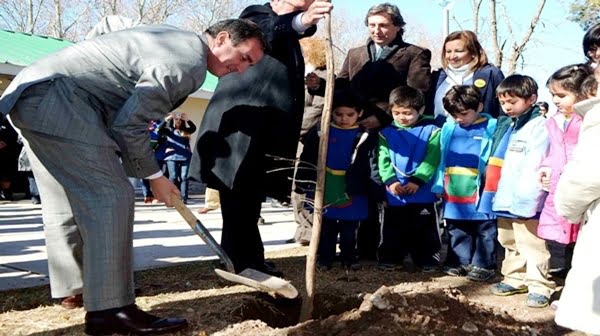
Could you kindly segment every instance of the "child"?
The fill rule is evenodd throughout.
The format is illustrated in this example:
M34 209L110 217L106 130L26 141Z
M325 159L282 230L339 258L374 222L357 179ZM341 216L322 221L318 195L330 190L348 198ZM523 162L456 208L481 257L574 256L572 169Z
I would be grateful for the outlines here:
M595 75L592 74L587 77L581 84L581 86L579 94L581 96L586 98L584 99L590 99L595 98L597 94L598 84L597 79L596 81Z
M600 141L600 98L596 97L577 103L573 108L576 114L580 115L583 120L579 140L571 161L566 166L556 189L555 205L557 213L572 221L579 221L584 215L587 221L583 221L574 251L572 268L567 277L556 312L555 320L558 325L593 335L600 335L600 311L598 307L598 299L600 295L600 268L596 266L600 250L598 239L600 235L600 223L599 219L600 211L598 199L600 198L600 160L597 154ZM600 74L600 68L595 69L596 74Z
M538 85L530 76L512 75L502 81L496 91L502 107L506 115L498 119L497 131L493 135L494 143L486 174L486 184L481 202L492 200L492 208L497 217L498 229L498 240L505 250L505 258L502 265L501 272L504 277L503 281L492 286L491 290L493 294L504 296L529 292L526 305L537 308L547 306L555 287L554 282L548 279L548 264L550 256L543 239L536 236L540 213L542 209L545 195L537 181L537 169L548 147L548 135L545 125L546 119L540 115L539 108L536 104ZM484 205L481 209L490 209Z
M540 101L536 103L540 109L540 113L543 117L547 117L547 116L549 109L549 105L547 102L543 101Z
M551 255L549 271L555 278L564 279L571 266L571 262L573 250L579 229L579 222L573 223L556 213L554 202L557 184L565 166L571 159L573 151L577 143L582 120L580 116L573 113L573 105L586 98L580 91L582 84L591 73L591 69L583 64L566 66L555 72L546 82L552 96L552 101L557 107L557 113L546 122L549 136L549 147L538 172L539 180L543 187L548 193L540 219L537 233L539 237L545 239L547 247Z
M436 181L432 190L437 194L443 193L444 205L444 216L450 238L450 246L444 272L454 276L464 276L473 281L487 281L495 275L496 262L495 247L497 236L495 215L478 211L482 183L492 144L492 135L496 128L496 120L488 114L482 113L481 92L474 86L457 86L452 87L443 98L444 109L454 118L443 125L441 132L441 161L438 167Z
M380 175L387 188L382 235L378 252L379 268L383 270L393 270L402 265L404 257L410 253L414 264L427 272L437 271L438 261L436 257L441 247L437 225L437 215L435 209L436 196L431 190L434 175L440 160L440 133L432 117L422 115L424 108L424 98L422 92L407 86L394 89L390 95L390 110L394 120L392 124L380 131L378 167Z
M358 119L362 113L360 109L358 100L348 92L338 92L334 97L332 120L330 127L329 140L327 154L327 172L324 191L324 202L325 206L318 252L318 267L322 270L331 269L336 252L337 237L340 236L341 259L344 266L356 270L360 268L356 247L357 231L362 220L366 219L368 215L368 196L371 187L375 186L371 178L374 174L371 169L376 167L375 160L376 138L358 125ZM304 145L296 178L296 192L302 194L308 191L314 194L314 182L316 178L316 173L314 167L317 163L319 146L320 127L316 126L306 134Z

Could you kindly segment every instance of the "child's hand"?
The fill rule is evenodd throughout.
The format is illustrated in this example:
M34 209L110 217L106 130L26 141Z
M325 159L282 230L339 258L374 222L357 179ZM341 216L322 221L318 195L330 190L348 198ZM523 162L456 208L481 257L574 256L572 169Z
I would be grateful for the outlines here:
M401 195L404 193L404 190L400 182L395 182L388 186L388 190L394 195L396 196Z
M543 167L538 170L538 183L544 191L549 191L551 183L551 179L552 169L549 167Z
M418 185L412 182L408 182L404 187L405 194L412 195L416 193L418 191L419 187Z

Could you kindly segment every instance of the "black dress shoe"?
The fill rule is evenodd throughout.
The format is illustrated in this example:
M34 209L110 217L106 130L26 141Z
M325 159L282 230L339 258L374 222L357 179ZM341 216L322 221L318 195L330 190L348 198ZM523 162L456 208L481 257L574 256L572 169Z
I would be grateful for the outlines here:
M85 331L86 335L107 335L118 334L127 335L131 334L136 335L156 335L175 332L187 327L187 322L185 319L173 318L160 318L147 313L141 310L134 304L125 307L93 312L87 312L85 319Z
M255 267L250 267L252 268L263 273L265 273L273 276L276 277L282 278L283 277L283 273L276 268L274 263L270 262L266 262L261 265L259 265Z

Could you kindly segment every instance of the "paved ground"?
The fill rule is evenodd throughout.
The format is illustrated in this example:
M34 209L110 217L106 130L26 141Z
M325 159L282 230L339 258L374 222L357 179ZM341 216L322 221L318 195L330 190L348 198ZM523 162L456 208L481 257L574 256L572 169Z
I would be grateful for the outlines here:
M30 287L48 283L47 272L47 260L40 206L32 205L28 199L9 203L0 203L0 291L15 288ZM215 259L215 255L193 232L174 209L168 209L162 205L145 204L138 198L136 204L134 235L135 270L161 267L198 260ZM266 221L266 225L260 225L260 231L267 251L292 247L295 244L285 244L286 240L292 237L296 227L291 208L275 208L264 202L262 214ZM217 241L221 239L221 214L219 209L203 215L196 215L210 231ZM194 212L203 205L203 199L198 196L192 196L189 206Z

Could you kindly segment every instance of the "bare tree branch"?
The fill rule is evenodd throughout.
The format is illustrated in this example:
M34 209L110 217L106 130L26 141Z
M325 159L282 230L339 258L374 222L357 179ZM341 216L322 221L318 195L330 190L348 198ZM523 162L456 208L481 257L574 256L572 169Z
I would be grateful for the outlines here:
M453 13L452 18L453 20L458 27L458 30L464 30L461 23Z
M516 42L513 44L511 57L510 58L508 70L508 74L513 74L516 70L517 62L522 55L524 51L526 46L530 39L539 21L539 19L544 8L546 0L539 0L536 10L532 18L528 28L520 43L518 45Z
M44 27L40 26L37 20L41 12L45 5L45 0L29 0L25 1L21 0L4 0L0 2L0 26L6 29L30 33L34 33Z
M473 25L474 27L473 32L477 35L479 31L479 18L480 8L483 0L471 0L472 6Z

